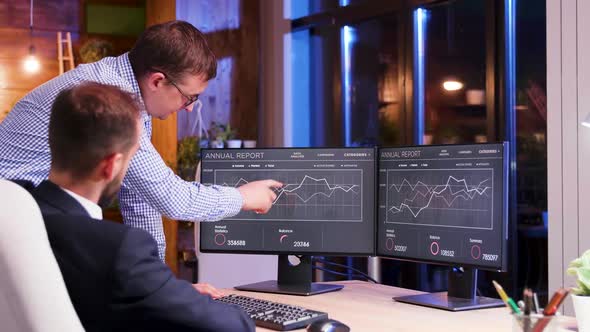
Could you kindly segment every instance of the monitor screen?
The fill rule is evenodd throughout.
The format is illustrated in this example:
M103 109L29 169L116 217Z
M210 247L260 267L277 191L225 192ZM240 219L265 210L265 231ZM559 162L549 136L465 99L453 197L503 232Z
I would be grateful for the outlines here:
M495 270L506 269L508 164L506 144L472 144L474 145L422 146L395 148L383 148L379 150L379 195L377 245L377 256Z
M284 183L283 187L276 190L277 197L267 215L243 211L235 216L221 221L200 224L200 249L204 252L319 255L375 255L375 238L376 150L371 148L276 148L272 149L206 149L202 151L201 182L206 185L218 185L236 187L254 180L272 179Z

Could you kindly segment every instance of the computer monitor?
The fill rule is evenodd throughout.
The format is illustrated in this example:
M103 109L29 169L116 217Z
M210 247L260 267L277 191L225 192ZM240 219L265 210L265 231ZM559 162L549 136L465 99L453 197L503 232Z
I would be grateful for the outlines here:
M277 197L267 215L242 211L236 216L216 222L200 224L200 248L201 252L245 254L279 254L278 276L276 280L235 287L240 290L245 290L303 295L311 295L341 289L341 285L312 284L312 267L310 255L370 256L375 254L376 186L376 150L371 148L274 148L269 149L206 149L202 151L201 182L206 185L219 185L236 187L254 180L273 179L281 182L285 185L276 191ZM288 255L300 255L300 264L295 266L289 262Z
M383 148L379 150L379 195L377 245L377 256L420 262L450 265L448 293L427 294L394 299L399 301L456 311L504 305L500 300L476 296L477 269L501 271L506 269L508 217L508 143L487 144L428 146L415 146L395 148Z

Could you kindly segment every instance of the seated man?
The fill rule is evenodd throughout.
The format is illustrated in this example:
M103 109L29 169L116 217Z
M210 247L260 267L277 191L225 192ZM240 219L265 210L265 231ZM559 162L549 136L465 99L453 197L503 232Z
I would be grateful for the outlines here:
M118 191L130 160L138 148L141 126L139 109L132 96L116 87L95 83L86 83L63 91L58 95L52 107L49 128L49 144L52 161L48 180L41 183L32 193L41 208L50 242L65 281L71 300L86 331L243 331L254 330L254 323L240 308L216 302L209 296L200 294L190 283L177 279L159 258L156 243L147 231L109 222L102 222L102 212L97 202L110 200Z

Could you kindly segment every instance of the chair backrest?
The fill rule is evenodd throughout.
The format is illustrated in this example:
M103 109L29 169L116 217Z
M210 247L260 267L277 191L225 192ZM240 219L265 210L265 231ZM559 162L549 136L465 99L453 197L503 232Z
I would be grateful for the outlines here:
M84 331L82 326L70 300L61 272L51 249L42 216L38 206L32 196L23 188L12 182L0 179L0 328L3 332L22 331Z

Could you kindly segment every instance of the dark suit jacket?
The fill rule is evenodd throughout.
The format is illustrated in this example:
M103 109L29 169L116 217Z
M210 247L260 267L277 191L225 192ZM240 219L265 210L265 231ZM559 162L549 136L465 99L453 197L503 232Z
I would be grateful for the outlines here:
M189 283L175 278L169 269L158 257L156 243L148 232L119 224L92 219L78 202L53 183L46 181L31 191L42 211L50 243L62 273L71 299L84 328L88 331L249 331L255 329L252 321L240 308L213 301L209 296L200 295Z

